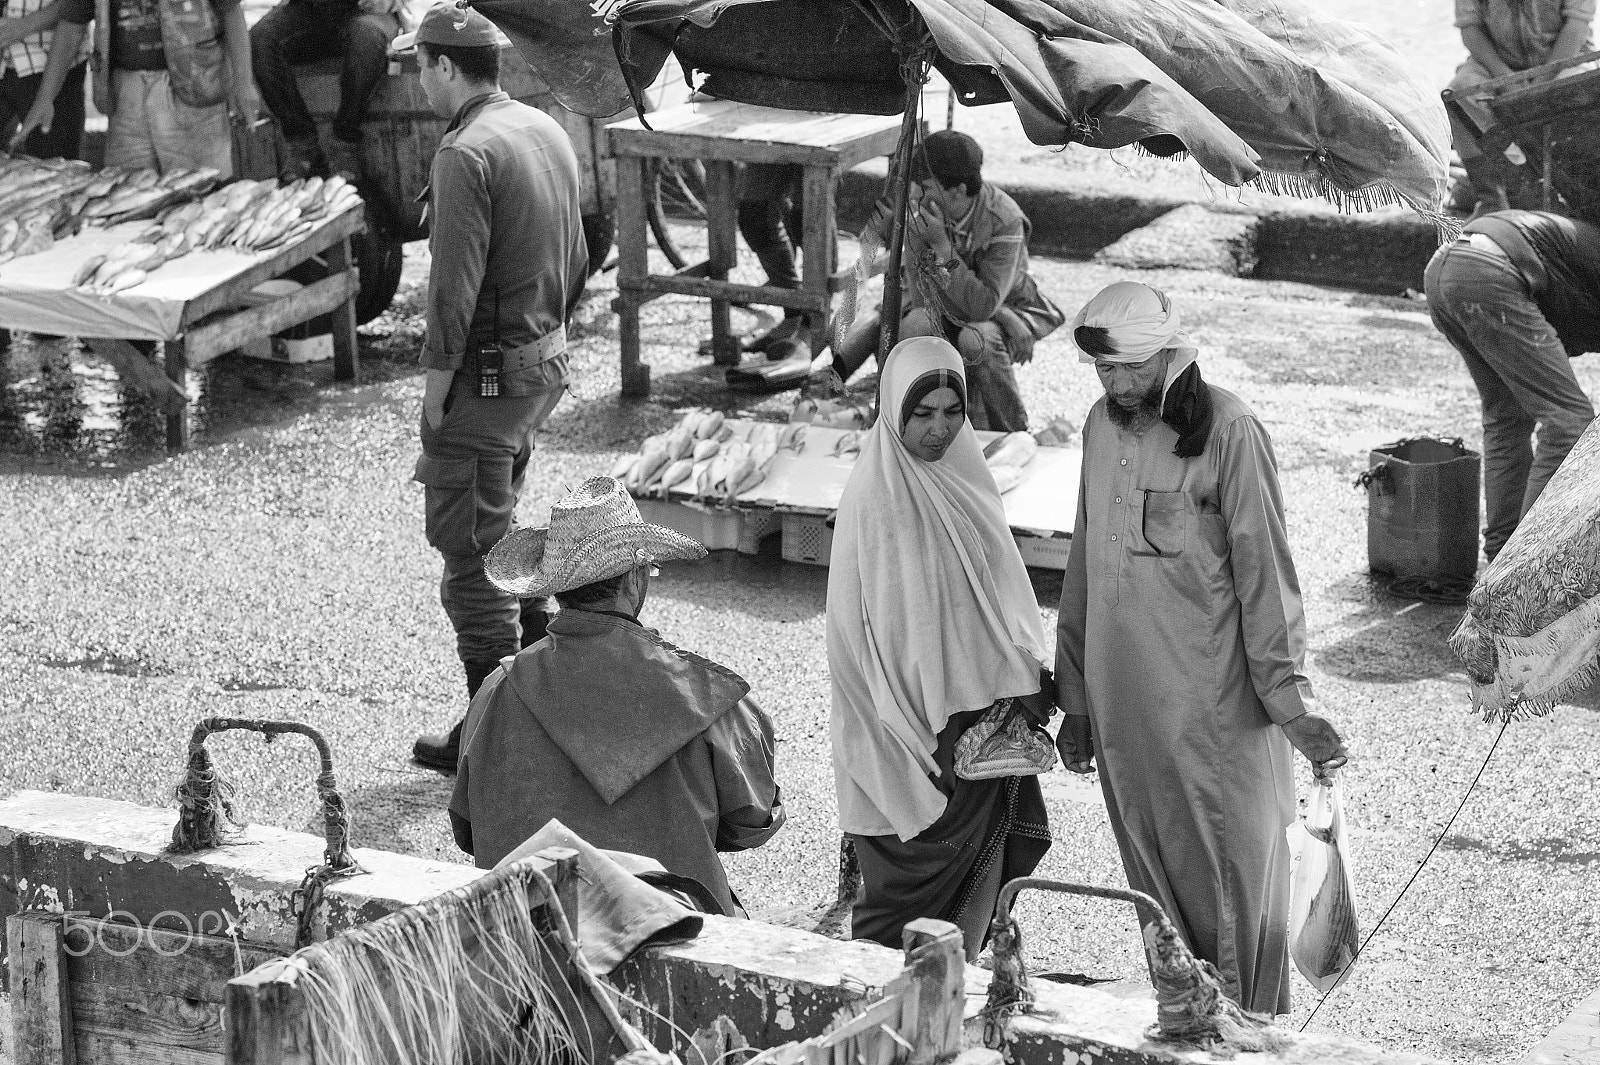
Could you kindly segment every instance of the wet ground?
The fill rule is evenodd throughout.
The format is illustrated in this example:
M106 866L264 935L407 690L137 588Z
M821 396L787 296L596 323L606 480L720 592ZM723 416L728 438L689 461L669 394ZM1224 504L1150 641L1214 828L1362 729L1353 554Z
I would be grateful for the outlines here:
M154 412L82 352L37 360L24 340L6 357L0 485L0 788L56 789L166 806L194 720L212 714L307 720L328 734L354 816L356 843L459 861L443 813L451 784L406 759L415 733L449 724L465 701L449 629L435 600L438 562L422 538L420 492L411 481L421 380L415 369L423 249L416 247L393 311L362 331L362 381L333 383L327 364L290 368L228 356L193 377L196 445L184 456L166 456ZM1174 271L1147 274L1183 305L1210 379L1245 396L1273 433L1308 616L1314 685L1356 752L1348 779L1359 909L1367 927L1396 898L1479 770L1495 734L1471 715L1464 678L1444 643L1461 610L1395 598L1366 573L1365 496L1351 487L1373 445L1415 435L1477 437L1477 402L1466 373L1416 302ZM1599 983L1600 814L1598 702L1586 701L1508 730L1471 800L1348 982L1316 1017L1315 1027L1459 1061L1513 1061ZM838 835L828 751L824 569L782 562L775 538L756 559L722 551L702 564L672 566L653 587L646 618L679 644L711 653L747 677L775 719L790 823L767 848L728 859L735 888L756 907L814 903L831 892ZM575 396L558 407L541 439L521 518L533 523L557 496L696 404L772 418L787 416L791 397L733 397L695 349L709 322L703 303L666 297L646 307L643 330L657 391L645 402L619 402L611 274L594 279L575 328ZM1025 900L1021 912L1033 965L1136 985L1142 966L1131 916L1105 904ZM217 760L239 783L244 816L300 830L318 830L307 750L219 740ZM1056 840L1042 875L1116 885L1122 874L1095 784L1058 771L1044 780ZM1019 376L1034 417L1081 420L1099 386L1055 336ZM1037 261L1039 281L1069 311L1119 273L1095 265ZM1035 573L1042 617L1053 623L1058 578ZM1305 1019L1316 996L1297 982L1295 1024ZM1600 388L1594 360L1577 361L1586 388Z

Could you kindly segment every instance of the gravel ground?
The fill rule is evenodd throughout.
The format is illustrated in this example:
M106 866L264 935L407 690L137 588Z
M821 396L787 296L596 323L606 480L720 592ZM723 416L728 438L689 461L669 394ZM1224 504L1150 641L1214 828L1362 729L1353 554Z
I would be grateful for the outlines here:
M364 384L331 384L326 372L221 359L195 382L204 399L199 447L173 459L147 449L152 416L81 361L77 374L35 372L24 344L11 358L0 427L11 426L10 453L0 460L0 669L0 792L38 787L166 805L190 725L205 714L300 718L323 728L335 749L360 844L458 861L443 814L450 783L407 762L410 739L464 709L451 635L434 597L437 563L421 537L420 493L410 481L421 380L407 365L419 335L420 246L395 309L364 332ZM1418 434L1478 436L1475 395L1461 366L1415 302L1173 270L1145 275L1182 301L1210 378L1245 395L1273 431L1308 609L1315 685L1356 752L1348 780L1360 909L1368 927L1415 870L1496 738L1470 711L1465 680L1444 644L1460 610L1392 599L1365 574L1365 496L1351 487L1371 445ZM1594 898L1600 887L1595 701L1508 729L1474 796L1350 980L1318 1014L1314 1027L1457 1061L1513 1061L1600 982ZM777 722L790 823L767 848L728 861L737 890L756 907L812 903L831 892L837 832L828 762L823 569L780 562L772 540L758 559L720 552L702 564L672 566L654 586L647 619L684 646L706 650L748 677ZM577 397L559 407L543 437L521 517L532 522L560 494L695 403L779 418L788 401L730 397L693 349L708 325L703 305L668 297L647 306L644 332L658 390L649 402L619 403L609 273L594 282L577 331ZM1131 915L1107 906L1027 900L1021 912L1034 965L1139 983L1140 963ZM214 744L249 819L316 832L309 752L235 738ZM1045 780L1057 841L1040 874L1082 881L1122 882L1098 789L1061 771ZM1055 337L1020 376L1034 417L1081 420L1098 386ZM1069 310L1119 274L1104 266L1038 261L1039 280ZM1058 578L1035 571L1042 614L1052 620ZM1300 1024L1316 996L1301 984L1292 1023ZM130 428L67 432L90 416ZM1593 391L1600 374L1580 360L1580 378Z

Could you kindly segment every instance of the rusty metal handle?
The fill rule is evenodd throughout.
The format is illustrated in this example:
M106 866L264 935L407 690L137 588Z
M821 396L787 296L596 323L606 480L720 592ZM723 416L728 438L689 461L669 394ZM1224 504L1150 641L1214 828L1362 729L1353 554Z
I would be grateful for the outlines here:
M1204 1040L1213 1027L1208 1021L1220 1014L1236 1019L1240 1011L1222 995L1220 981L1213 966L1195 958L1157 901L1145 893L1127 889L1026 877L1007 882L999 893L990 933L994 962L985 1011L985 1045L999 1050L1004 1040L1004 1017L1030 1009L1036 999L1029 985L1022 949L1021 931L1010 910L1016 897L1023 889L1036 889L1133 903L1138 914L1147 958L1157 996L1159 1034L1166 1039Z
M232 784L218 774L204 743L214 733L232 730L260 731L270 742L285 734L305 735L317 748L320 764L316 785L324 822L326 870L333 873L360 870L349 848L349 812L338 790L330 745L317 729L299 722L211 717L198 722L189 742L186 774L175 793L180 805L180 817L168 853L185 854L221 845L225 821L237 824L232 803Z

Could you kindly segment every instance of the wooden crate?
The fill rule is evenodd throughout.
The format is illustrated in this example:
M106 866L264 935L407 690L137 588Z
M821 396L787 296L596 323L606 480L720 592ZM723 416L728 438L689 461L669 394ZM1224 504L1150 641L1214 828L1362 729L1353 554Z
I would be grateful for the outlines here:
M153 1065L222 1065L225 1054L223 1007L227 980L284 954L274 947L194 932L39 912L23 912L7 919L16 1065L122 1065L137 1062ZM176 925L181 915L170 914Z
M1572 59L1548 64L1486 82L1478 90L1491 94L1487 102L1501 128L1485 131L1483 142L1487 150L1501 150L1505 142L1514 141L1526 157L1529 177L1545 187L1544 208L1557 208L1556 193L1570 212L1593 223L1600 223L1600 135L1596 132L1594 118L1600 103L1600 52L1591 52Z

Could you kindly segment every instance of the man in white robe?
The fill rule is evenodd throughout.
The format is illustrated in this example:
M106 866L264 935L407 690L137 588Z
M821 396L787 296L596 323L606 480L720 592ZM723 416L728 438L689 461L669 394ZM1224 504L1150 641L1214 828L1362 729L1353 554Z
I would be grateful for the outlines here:
M1084 459L1078 511L1060 605L1056 673L1064 720L1057 743L1068 768L1088 773L1098 752L1103 790L1129 884L1159 901L1196 955L1218 966L1228 994L1248 1010L1272 1014L1290 1010L1287 939L1290 873L1285 830L1296 814L1291 744L1307 756L1319 781L1345 761L1346 751L1335 729L1318 715L1304 670L1304 620L1270 440L1261 423L1238 397L1201 380L1193 346L1179 332L1179 314L1165 295L1138 283L1117 282L1092 299L1073 324L1081 361L1094 363L1107 394L1092 407L1083 430Z

